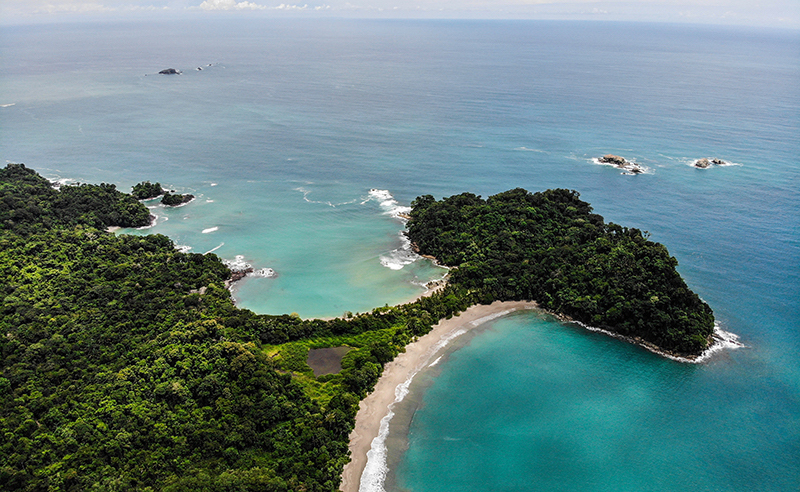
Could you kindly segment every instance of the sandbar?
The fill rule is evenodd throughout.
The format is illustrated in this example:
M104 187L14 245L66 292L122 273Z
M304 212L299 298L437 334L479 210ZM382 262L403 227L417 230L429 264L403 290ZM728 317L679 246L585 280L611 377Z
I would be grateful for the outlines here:
M496 317L524 309L534 309L539 306L533 301L497 301L489 305L474 305L457 316L442 320L427 334L405 347L406 351L387 364L372 393L360 402L354 429L351 433L349 447L351 454L351 461L344 466L340 490L344 492L357 492L360 486L361 476L367 463L367 454L379 433L381 420L389 411L389 407L395 400L395 389L424 366L429 363L436 352L441 350L439 342L458 330L471 330Z

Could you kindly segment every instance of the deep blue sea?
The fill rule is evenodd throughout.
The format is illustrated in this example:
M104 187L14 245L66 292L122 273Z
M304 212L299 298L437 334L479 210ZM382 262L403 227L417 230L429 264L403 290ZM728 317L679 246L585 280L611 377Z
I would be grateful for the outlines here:
M335 316L408 300L424 290L420 283L443 276L443 270L410 254L400 234L405 224L395 215L422 193L440 197L467 191L486 196L519 186L534 191L557 187L574 189L609 221L646 230L675 256L686 282L713 308L721 329L738 335L743 348L721 351L699 365L675 362L606 336L529 311L495 320L451 343L440 362L416 377L391 429L387 478L376 489L412 491L798 491L800 480L800 32L687 25L513 21L252 20L226 17L162 22L105 22L3 27L0 31L0 159L27 164L52 180L114 183L124 191L146 179L198 196L192 203L169 211L152 204L158 223L149 229L122 233L162 233L187 249L277 271L277 278L248 277L233 291L239 305L263 313L297 313L304 317ZM647 173L633 177L591 160L611 152L643 164ZM701 170L690 165L700 157L718 157L732 165ZM183 71L182 75L156 75L169 66Z

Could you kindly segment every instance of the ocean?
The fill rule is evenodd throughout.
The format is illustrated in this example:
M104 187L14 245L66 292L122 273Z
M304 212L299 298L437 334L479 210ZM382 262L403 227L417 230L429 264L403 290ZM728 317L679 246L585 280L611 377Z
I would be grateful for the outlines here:
M410 253L399 214L419 195L447 196L467 191L486 196L520 186L532 191L558 187L577 190L606 220L645 230L669 248L689 286L712 306L721 329L736 334L744 347L717 352L700 364L679 363L586 329L531 312L509 314L453 341L439 363L417 375L389 428L389 451L371 490L787 491L800 489L800 199L800 31L690 25L549 21L415 21L212 18L199 16L192 20L71 23L4 27L0 31L0 153L6 162L22 162L54 181L115 183L122 191L145 179L197 196L191 204L168 210L151 203L156 225L120 233L167 235L185 249L275 270L275 278L247 277L233 289L237 305L263 314L297 313L303 317L335 316L403 302L424 291L423 283L443 276L444 270ZM641 164L647 172L633 176L592 160L610 152ZM690 164L702 157L718 157L731 165L697 169ZM165 67L181 70L182 75L157 75Z

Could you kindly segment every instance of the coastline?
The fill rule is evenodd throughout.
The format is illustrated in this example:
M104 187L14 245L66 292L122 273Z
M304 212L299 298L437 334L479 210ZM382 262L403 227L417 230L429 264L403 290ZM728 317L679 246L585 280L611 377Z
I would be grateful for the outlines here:
M340 490L344 492L358 492L361 485L362 476L368 461L367 453L373 448L373 440L379 437L382 421L391 411L391 407L397 399L396 393L420 370L428 365L436 354L445 346L448 340L477 327L494 318L523 309L538 309L538 304L530 301L496 301L489 305L473 305L458 316L442 320L427 334L405 347L406 351L387 364L373 391L360 404L355 426L350 436L351 461L344 466Z
M387 364L372 393L360 402L354 429L350 435L349 449L351 453L351 461L344 466L339 490L343 492L359 492L368 462L373 468L368 474L384 475L385 455L379 457L385 450L385 440L389 422L395 414L392 410L395 404L403 399L411 381L419 371L437 361L436 356L452 339L482 325L491 320L519 310L534 309L550 314L565 323L575 323L590 331L596 331L641 347L663 357L683 363L700 363L706 361L713 353L726 348L730 349L744 347L735 334L723 331L716 322L710 346L700 355L692 357L682 356L665 351L649 342L586 325L563 315L559 315L542 309L533 301L496 301L489 305L473 305L458 316L442 320L427 334L406 346L406 351ZM428 296L443 286L438 285L416 298ZM382 462L375 463L370 459ZM366 490L374 490L368 486Z

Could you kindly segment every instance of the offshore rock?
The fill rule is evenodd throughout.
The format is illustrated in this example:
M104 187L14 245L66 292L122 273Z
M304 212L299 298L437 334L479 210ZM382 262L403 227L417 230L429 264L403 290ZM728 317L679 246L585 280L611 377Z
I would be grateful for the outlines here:
M597 159L602 163L612 164L622 168L626 163L629 163L623 157L611 154L606 155Z
M713 165L722 166L727 165L727 162L721 159L717 158L702 158L695 161L694 166L701 169L705 169L710 167Z
M624 158L620 156L611 154L607 154L597 159L597 161L603 164L610 164L625 171L623 174L640 174L644 172L644 169L638 164L634 162L628 161Z

